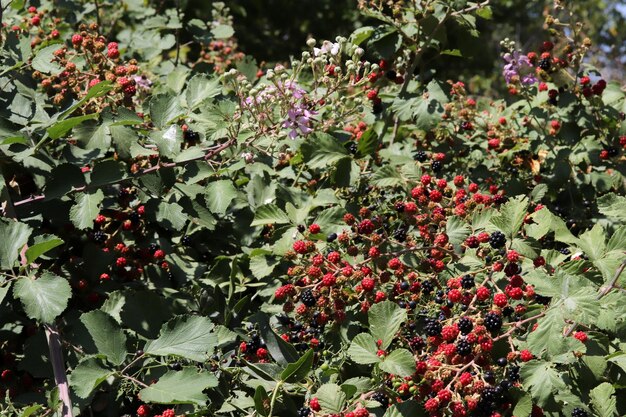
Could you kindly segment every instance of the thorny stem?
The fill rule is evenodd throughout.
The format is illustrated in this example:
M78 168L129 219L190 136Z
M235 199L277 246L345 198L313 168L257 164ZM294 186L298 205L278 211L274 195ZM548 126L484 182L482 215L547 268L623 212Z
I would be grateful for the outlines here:
M59 390L59 396L63 404L62 409L62 417L73 417L72 411L72 407L69 394L69 387L63 356L61 341L58 331L55 325L51 324L46 324L44 327L50 353L50 360L52 365L55 381L56 384Z

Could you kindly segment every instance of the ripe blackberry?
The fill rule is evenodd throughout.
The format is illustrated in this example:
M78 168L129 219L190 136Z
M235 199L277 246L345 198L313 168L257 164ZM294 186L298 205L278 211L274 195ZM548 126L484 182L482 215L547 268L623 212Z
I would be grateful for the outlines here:
M332 242L336 240L337 239L337 235L336 233L332 233L327 236L327 242Z
M101 243L105 242L107 238L107 234L102 231L96 231L93 236L93 240L97 243Z
M467 317L463 317L458 321L457 325L459 329L460 332L465 335L465 334L469 334L473 329L473 325L472 321L468 318Z
M563 248L559 249L559 252L564 255L569 255L571 253L569 249L567 248Z
M298 417L307 417L309 416L311 412L310 408L306 407L301 407L303 408L298 409L297 414Z
M150 243L148 247L151 253L152 252L153 252L161 248L160 247L157 243Z
M395 210L400 213L404 211L405 206L403 202L396 202L394 205Z
M571 416L574 417L588 417L588 413L584 410L580 408L574 408L572 411Z
M548 58L543 58L545 59L541 59L539 63L539 66L542 70L547 71L550 69L551 65L550 59Z
M442 330L442 326L440 322L438 321L433 319L429 319L425 327L424 328L428 336L436 336L440 335Z
M383 408L387 408L389 403L389 401L386 395L382 392L377 392L372 395L372 399L375 401L379 402L382 406Z
M618 148L611 146L606 148L607 151L609 156L611 157L615 157L619 155L619 151Z
M185 131L183 135L185 141L194 142L198 141L200 138L200 137L199 133L189 129Z
M518 381L520 378L520 367L515 365L516 366L511 366L508 368L507 375L507 379L513 381Z
M505 367L507 364L507 359L504 357L502 357L497 360L497 362L498 366L503 367Z
M424 340L420 337L416 336L411 339L409 343L410 347L414 349L418 349L422 348L425 344L424 345Z
M181 243L185 246L190 246L192 242L192 240L190 236L183 236L181 239Z
M464 275L462 279L461 280L461 284L462 288L467 289L469 289L473 288L475 284L474 277L468 274L469 275Z
M500 205L505 203L509 200L508 199L506 196L499 194L497 194L493 196L493 200L496 205Z
M404 242L406 240L407 236L407 229L404 227L400 227L394 232L393 237L400 242Z
M469 355L472 351L471 345L468 341L464 340L460 340L456 345L456 351L459 355L464 356Z
M431 281L426 280L421 283L422 291L426 294L427 294L431 293L434 289L434 287Z
M348 151L353 155L357 153L358 149L358 147L356 143L354 142L348 142L345 146Z
M440 161L433 161L431 167L433 171L433 172L437 173L441 171L443 168L443 163Z
M135 212L131 212L129 215L129 220L134 224L138 223L140 221L140 217L139 213Z
M502 319L500 315L496 313L492 312L490 312L485 316L484 321L485 326L489 331L494 332L498 331L501 328L502 324Z
M307 290L303 291L301 295L300 294L300 299L303 304L308 307L313 307L316 303L316 299L311 290L307 289Z
M423 151L417 151L417 152L413 158L419 162L425 162L427 159L427 154Z
M496 231L491 234L489 238L489 243L492 248L499 248L503 247L506 243L506 239L505 235L501 232L500 231Z

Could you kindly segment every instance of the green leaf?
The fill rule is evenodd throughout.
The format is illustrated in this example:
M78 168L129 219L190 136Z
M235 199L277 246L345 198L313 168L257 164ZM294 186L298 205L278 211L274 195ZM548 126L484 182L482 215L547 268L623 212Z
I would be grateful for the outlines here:
M383 417L424 417L427 415L423 407L413 400L409 400L398 404L395 404L388 408Z
M162 94L153 97L150 101L149 108L151 119L157 128L162 129L164 128L176 119L182 116L185 113L179 103L178 97L170 94Z
M12 281L10 281L3 286L0 286L0 305L1 305L3 301L11 287L12 283Z
M97 358L87 358L78 364L69 377L69 383L76 395L81 398L86 398L103 382L112 374L112 371L104 367Z
M254 220L252 221L251 226L254 226L270 224L285 224L290 222L289 218L286 213L277 206L273 204L267 204L258 208L255 214Z
M286 382L291 383L299 382L307 376L311 370L313 362L314 357L314 353L312 349L309 349L303 356L299 358L296 362L288 364L283 371L280 376L281 380Z
M117 182L125 177L124 165L120 162L113 160L106 160L95 164L95 165L92 171L90 179L90 187L96 187Z
M221 85L218 77L211 78L205 74L195 74L189 81L185 92L187 105L190 109L194 109L207 99L214 97L221 93Z
M527 340L529 350L536 356L540 357L545 351L549 354L559 354L563 352L564 340L562 333L565 324L563 314L560 309L555 308L551 308L541 320L536 330L530 333Z
M28 225L18 222L10 222L8 223L0 222L0 259L2 269L7 270L13 268L21 250L27 242L32 230Z
M64 311L71 296L71 288L66 279L55 275L49 272L45 272L42 276L37 279L33 279L29 277L24 277L17 280L14 285L13 292L14 296L20 299L23 305L25 311L29 318L37 320L44 323L52 323L56 317Z
M289 343L276 334L276 332L270 327L269 322L265 320L259 323L260 327L260 332L267 345L267 348L270 354L276 361L279 364L286 367L290 363L296 362L299 358L299 356L295 348Z
M343 411L346 401L346 396L339 385L332 383L328 383L320 386L314 396L317 398L321 408L321 412L324 414L339 414Z
M376 185L380 187L391 187L405 184L405 181L396 168L390 165L383 165L382 167L376 170L372 176L372 182Z
M63 44L59 43L47 46L37 51L33 59L32 60L31 65L34 70L42 72L48 74L56 75L62 72L64 68L57 62L53 62L54 57L54 52L62 48Z
M583 324L589 325L594 324L597 318L600 313L601 305L598 299L594 288L585 287L563 297L562 300L562 307L565 317L575 320Z
M63 244L64 242L63 240L55 236L48 236L46 239L29 247L26 252L26 259L29 264L33 262L42 255L51 250Z
M359 45L372 36L374 32L374 28L371 26L365 26L357 29L351 34L350 38L350 42L355 45Z
M491 7L487 6L479 8L475 11L476 15L482 18L487 20L491 20L493 16L493 13Z
M267 417L269 413L269 406L270 400L266 390L262 385L258 385L255 390L254 399L255 406L255 410L262 416Z
M450 242L454 245L458 245L462 244L465 240L471 233L471 229L467 223L460 218L456 216L451 216L448 220L446 224L446 233L448 236Z
M522 384L524 388L528 388L539 406L544 407L553 397L556 392L564 391L568 391L566 385L559 374L551 363L537 360L533 360L523 364L521 368Z
M209 209L212 213L222 215L224 214L233 200L237 195L237 191L231 180L220 180L209 183L207 186L205 193L205 199Z
M99 353L105 355L109 361L115 365L121 365L124 361L127 355L126 344L126 336L118 323L114 321L112 317L100 310L95 310L90 312L82 314L80 319L87 329Z
M235 33L233 28L229 25L223 24L219 24L212 29L211 32L216 39L226 39L232 37Z
M381 358L376 355L378 348L376 344L376 340L368 333L360 333L353 339L347 352L350 358L355 362L359 364L372 364L381 362Z
M528 393L525 393L518 401L513 411L513 415L518 416L530 416L532 412L533 405L532 398Z
M320 133L306 140L301 146L301 151L304 157L306 164L312 168L317 169L326 169L340 160L349 155L348 151L331 135Z
M386 300L382 302L374 304L368 311L368 317L370 328L370 332L374 339L382 340L381 349L386 350L393 340L394 337L402 325L407 319L407 315L406 310L401 308L396 303Z
M184 226L187 220L187 217L183 211L183 208L179 204L175 203L159 202L155 215L158 222L169 228L176 230L181 230Z
M597 199L598 210L607 217L616 219L623 222L626 221L626 197L624 196L617 195L613 193L609 193L602 196Z
M103 81L89 88L89 90L85 96L80 100L76 102L65 111L59 115L59 119L64 119L85 103L93 98L102 97L114 88L112 82L108 81Z
M93 223L100 211L100 205L104 198L103 191L99 189L92 193L86 193L88 192L81 193L77 196L75 204L70 209L70 219L77 228L82 230L93 227Z
M528 205L528 199L524 196L518 196L517 198L511 199L500 208L499 215L492 217L491 222L510 238L514 237L520 229L527 213Z
M357 148L358 155L361 157L370 156L374 154L378 148L378 138L374 130L371 128L364 132L358 141Z
M611 417L617 415L617 406L615 394L615 389L609 382L604 382L590 391L591 402L596 412L599 417Z
M29 417L35 413L36 412L43 408L43 405L39 404L35 404L27 407L23 409L21 415L20 413L20 417Z
M601 258L606 248L605 239L605 233L603 227L599 224L595 224L593 228L587 231L579 236L578 245L585 253L591 261L595 261Z
M47 129L48 136L52 139L56 139L60 138L64 136L73 128L79 125L84 121L89 120L96 119L98 116L98 114L94 113L92 114L78 116L70 118L57 122Z
M157 146L160 154L169 158L176 159L180 153L183 141L183 133L181 128L176 125L170 125L167 129L155 131L150 134L150 138Z
M208 399L207 395L202 392L206 389L218 386L218 381L215 376L207 372L197 373L195 368L186 367L179 371L170 371L165 374L154 384L141 390L138 395L141 400L148 403L171 404L195 404L203 407Z
M268 256L261 255L250 258L249 266L252 273L255 277L261 279L271 275L278 263L275 259Z
M415 373L416 363L414 358L410 351L403 349L396 349L383 359L379 366L385 372L403 377L411 376Z
M162 356L171 355L179 356L200 362L206 360L207 356L207 352L212 352L217 343L217 338L213 330L214 326L210 319L206 317L196 316L181 316L171 320L162 327L158 338L147 342L144 348L145 354Z

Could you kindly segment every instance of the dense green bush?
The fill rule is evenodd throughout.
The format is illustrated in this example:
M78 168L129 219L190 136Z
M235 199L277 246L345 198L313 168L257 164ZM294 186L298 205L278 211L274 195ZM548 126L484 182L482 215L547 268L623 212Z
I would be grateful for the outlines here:
M361 1L354 8L338 7L325 23L343 36L314 40L315 24L284 21L297 13L298 2L269 2L280 10L264 14L263 36L283 24L290 38L269 41L235 21L227 4L215 3L209 19L190 3L146 3L128 0L121 2L3 2L0 129L1 208L0 231L0 414L26 416L159 416L191 415L330 416L620 416L626 414L624 395L626 364L626 201L625 192L626 96L618 82L606 82L594 65L594 43L576 19L578 6L566 10L558 4L533 22L541 38L522 47L502 38L497 75L469 66L465 45L488 44L504 11L518 6L460 1ZM237 17L261 15L261 3L231 2ZM494 85L458 81L486 74ZM288 62L259 66L260 60L285 61L284 50L294 54ZM239 42L261 52L255 58Z

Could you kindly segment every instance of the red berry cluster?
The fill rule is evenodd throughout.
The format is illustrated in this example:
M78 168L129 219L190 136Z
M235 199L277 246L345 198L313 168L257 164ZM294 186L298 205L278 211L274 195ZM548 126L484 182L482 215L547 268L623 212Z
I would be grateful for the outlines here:
M40 84L43 89L52 99L53 104L60 105L66 101L85 97L92 87L103 81L110 81L114 86L114 92L103 96L94 98L79 110L86 114L102 111L106 106L115 108L119 106L133 107L133 97L137 94L138 78L142 82L138 85L145 85L147 81L137 75L139 71L136 60L132 59L127 62L121 60L117 42L108 42L98 31L98 26L93 23L88 26L83 24L79 29L79 33L74 34L69 42L71 46L60 44L59 49L54 52L53 62L58 64L63 69L57 74L48 76L39 72L34 72L34 77L40 80Z
M533 287L525 283L522 274L523 255L511 248L511 243L503 233L477 229L461 242L451 243L446 231L451 215L468 220L487 208L504 203L507 199L492 185L488 193L480 193L478 184L466 182L463 176L456 176L451 183L425 174L411 191L410 197L387 206L363 207L357 213L344 215L345 229L337 235L330 233L324 244L314 232L325 232L312 225L293 246L285 256L294 263L287 271L289 282L275 290L275 300L282 302L286 315L279 316L284 331L283 337L301 350L321 346L328 350L327 330L348 317L363 318L373 304L389 300L406 310L409 318L389 349L377 352L382 357L395 348L407 348L417 360L416 373L406 378L387 375L388 390L377 395L382 398L391 397L393 401L420 400L431 415L465 416L474 413L494 416L506 411L512 402L507 392L520 383L520 363L534 359L530 350L518 351L510 341L514 331L528 329L539 316L525 318L531 304L543 309L547 299L536 295ZM451 277L445 269L453 267L462 251L483 262L484 267ZM540 257L524 264L540 268L545 265L545 260ZM509 352L499 357L493 354L495 344L501 344L497 352ZM309 405L314 412L317 402L312 399ZM578 333L573 336L582 341L586 338ZM344 415L357 415L359 408Z

